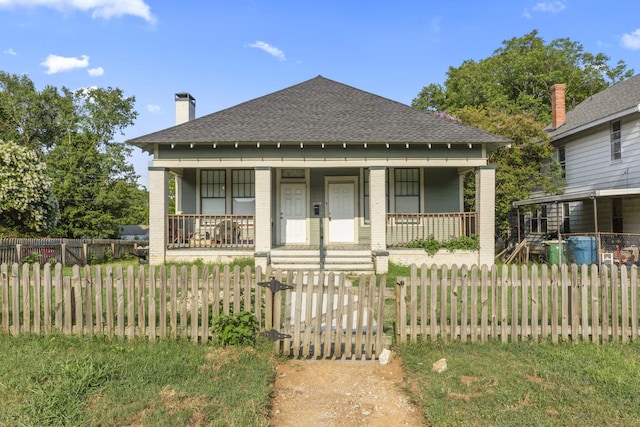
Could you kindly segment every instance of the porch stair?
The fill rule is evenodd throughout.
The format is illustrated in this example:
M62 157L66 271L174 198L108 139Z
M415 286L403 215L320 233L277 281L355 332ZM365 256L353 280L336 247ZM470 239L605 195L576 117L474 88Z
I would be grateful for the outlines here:
M374 272L374 266L370 250L339 250L331 249L323 251L324 264L321 266L320 252L319 249L297 249L279 248L271 250L271 264L272 268L278 268L284 270L320 270L323 266L323 270L337 272Z

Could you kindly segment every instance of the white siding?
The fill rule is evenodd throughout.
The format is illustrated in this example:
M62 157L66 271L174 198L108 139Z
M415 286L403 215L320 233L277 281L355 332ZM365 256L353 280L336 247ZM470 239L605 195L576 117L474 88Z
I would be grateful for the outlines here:
M557 143L566 147L566 192L570 192L597 189L615 189L640 187L640 114L635 114L629 118L621 120L621 145L622 157L620 161L610 162L610 146L609 127L608 123L574 137Z

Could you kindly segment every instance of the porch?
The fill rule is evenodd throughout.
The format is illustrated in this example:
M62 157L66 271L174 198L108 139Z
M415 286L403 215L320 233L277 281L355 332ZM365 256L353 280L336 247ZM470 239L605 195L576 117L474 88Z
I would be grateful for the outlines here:
M160 168L158 210L164 212L161 229L154 227L151 239L165 244L150 246L150 262L201 259L207 262L226 262L239 257L253 257L257 265L291 269L320 269L340 271L367 271L386 272L394 251L403 249L406 253L412 241L434 238L441 242L462 237L480 236L482 250L471 255L471 264L485 264L484 258L493 258L492 205L486 204L484 216L477 212L463 212L462 185L462 171L457 168L414 168L360 167L296 169L257 167L253 169L183 169L176 176L176 214L167 214L169 169ZM493 169L477 167L476 178L486 188L492 186ZM425 252L417 250L412 256L432 262ZM493 200L491 188L480 193L476 208L487 193Z
M253 257L255 253L256 219L254 215L239 215L173 214L167 216L166 242L167 258L173 260L195 258L223 260L235 257ZM302 243L285 244L272 242L268 255L269 263L273 268L290 269L318 269L340 271L375 271L375 256L376 252L371 243L370 232L359 233L359 240L353 243L339 242L326 242L323 235L323 227L314 230L319 235L310 237L314 244ZM412 241L426 239L432 236L440 241L461 237L470 237L476 234L476 226L477 216L475 212L461 212L459 213L387 213L385 223L386 249L406 248Z

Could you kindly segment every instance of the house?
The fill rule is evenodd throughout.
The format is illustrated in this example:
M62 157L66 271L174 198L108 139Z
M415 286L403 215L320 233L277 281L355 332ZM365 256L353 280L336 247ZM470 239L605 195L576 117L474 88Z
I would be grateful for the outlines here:
M595 93L568 112L565 107L566 84L557 84L552 87L552 124L548 130L551 137L564 178L564 193L556 196L541 195L513 203L516 207L523 208L529 205L540 206L533 213L522 216L521 227L522 236L532 233L554 233L569 239L573 236L585 236L591 243L591 254L586 263L619 261L629 263L638 261L638 247L640 243L640 74Z
M479 236L480 250L472 255L472 263L492 263L494 255L495 169L487 164L487 153L510 142L494 135L322 77L317 77L284 89L196 119L194 97L187 93L176 93L176 126L127 141L154 155L150 173L150 263L199 259L217 262L239 257L254 257L256 265L289 268L312 268L387 271L389 259L394 260L395 249L404 247L411 240L433 236L441 240L474 234ZM475 212L464 212L462 174L475 171L478 192ZM169 175L175 178L176 214L168 214Z
M121 238L124 240L148 240L149 236L149 227L146 225L123 225L119 228L121 228Z

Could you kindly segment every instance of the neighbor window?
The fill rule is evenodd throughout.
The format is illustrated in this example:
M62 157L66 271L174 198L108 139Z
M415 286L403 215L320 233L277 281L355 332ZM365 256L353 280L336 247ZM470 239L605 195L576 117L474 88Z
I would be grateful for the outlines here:
M560 165L561 169L561 176L564 180L566 177L566 151L565 146L559 146L557 150L558 157L558 161Z
M202 170L201 173L200 187L201 203L201 213L218 215L226 213L226 200L225 196L226 178L226 170Z
M570 204L568 203L564 203L563 206L563 213L562 232L565 233L570 233Z
M247 169L245 170L232 170L232 211L234 214L249 215L253 215L255 212L255 171L252 169Z
M611 153L611 161L620 160L621 158L621 128L620 121L611 122L610 129Z
M538 233L547 233L547 220L548 216L547 211L547 206L543 205L532 214L531 227L531 232Z
M618 198L612 200L612 233L623 233L623 220L622 203L622 199Z
M419 168L395 168L394 180L395 212L398 213L419 213L420 197Z

